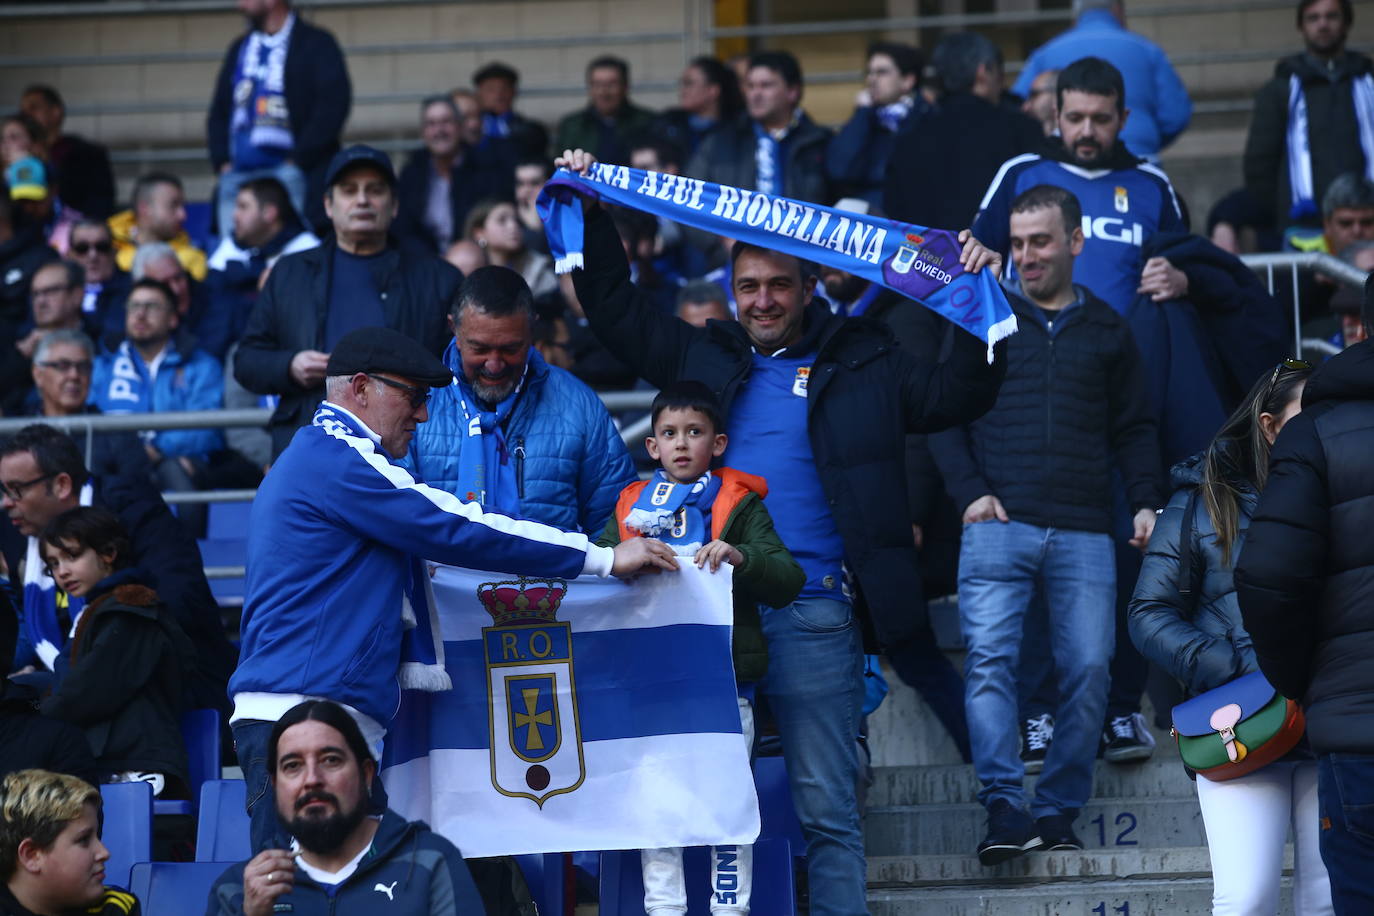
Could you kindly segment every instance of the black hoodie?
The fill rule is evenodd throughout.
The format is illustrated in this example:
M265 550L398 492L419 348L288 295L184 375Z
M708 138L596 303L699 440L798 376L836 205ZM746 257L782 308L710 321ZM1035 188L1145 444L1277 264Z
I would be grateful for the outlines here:
M1357 344L1328 361L1308 380L1303 397L1303 412L1288 422L1272 450L1270 476L1251 523L1234 575L1242 616L1264 675L1286 696L1300 699L1306 710L1310 742L1316 752L1374 753L1374 614L1374 537L1369 536L1374 513L1374 342Z

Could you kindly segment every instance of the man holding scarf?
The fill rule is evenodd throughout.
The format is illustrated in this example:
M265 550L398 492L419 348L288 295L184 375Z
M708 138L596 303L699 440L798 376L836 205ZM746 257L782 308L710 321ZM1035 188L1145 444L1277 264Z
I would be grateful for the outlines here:
M243 182L258 177L274 177L288 189L293 205L311 227L321 222L324 216L320 200L325 166L340 147L340 136L351 106L351 86L342 52L331 33L300 19L286 0L239 0L238 7L249 19L250 31L231 43L219 73L206 124L209 155L219 178L216 207L218 231L225 236L232 230L236 193Z
M949 358L935 366L895 346L889 332L866 321L838 317L813 293L817 279L798 258L755 243L738 243L733 251L733 286L740 322L711 322L699 329L654 308L631 283L623 249L608 214L587 204L575 289L593 329L606 347L648 381L659 386L686 379L704 382L721 400L730 441L724 462L769 481L767 504L780 536L807 574L801 597L789 607L762 615L771 667L762 688L779 723L794 800L807 842L812 914L866 913L864 850L855 790L858 767L856 740L863 693L863 645L866 635L891 648L913 637L919 628L908 597L919 592L919 573L905 506L904 432L940 430L979 417L994 401L1005 367L1004 344L989 363L988 341L956 332ZM999 271L1001 259L964 234L957 269ZM581 151L568 151L557 164L589 176L594 159Z
M419 427L404 465L432 486L456 494L460 499L565 529L597 534L611 515L620 489L637 478L628 452L608 412L593 391L567 371L549 365L533 346L534 305L529 287L518 272L491 265L477 270L465 280L448 316L454 337L444 354L444 361L455 377L452 384L435 392L429 403L430 420Z

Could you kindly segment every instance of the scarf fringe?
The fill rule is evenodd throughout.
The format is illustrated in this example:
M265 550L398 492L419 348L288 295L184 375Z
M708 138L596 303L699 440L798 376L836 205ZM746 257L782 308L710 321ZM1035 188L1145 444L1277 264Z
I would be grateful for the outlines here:
M442 665L432 665L415 662L403 662L397 676L402 689L410 689L428 692L444 692L452 689L452 681Z
M583 253L579 251L570 253L558 258L555 262L555 273L560 275L568 273L575 269L582 269L584 266L584 260Z
M988 337L987 360L988 364L992 364L994 360L994 347L1000 341L1009 337L1018 331L1017 317L1013 314L994 323L988 328Z

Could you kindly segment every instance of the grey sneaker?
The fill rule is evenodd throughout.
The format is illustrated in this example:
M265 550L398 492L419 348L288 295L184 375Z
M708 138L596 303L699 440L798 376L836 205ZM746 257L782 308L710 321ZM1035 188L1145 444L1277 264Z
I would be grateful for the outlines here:
M1037 774L1042 771L1045 758L1053 736L1054 720L1051 714L1048 713L1022 720L1020 733L1021 745L1020 756L1027 774Z
M1155 746L1155 740L1142 714L1137 712L1128 715L1115 717L1110 720L1104 734L1105 748L1103 754L1104 759L1112 763L1126 763L1143 761L1152 756Z

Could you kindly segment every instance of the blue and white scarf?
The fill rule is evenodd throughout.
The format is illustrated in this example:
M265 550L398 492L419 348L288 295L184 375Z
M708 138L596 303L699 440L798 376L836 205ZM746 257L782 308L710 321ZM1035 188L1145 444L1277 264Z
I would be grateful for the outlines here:
M461 499L503 512L519 512L519 497L517 485L510 467L511 456L506 439L506 424L528 377L528 360L519 381L513 391L493 409L486 409L477 399L459 367L453 382L463 417L466 441L460 451L458 464L457 493Z
M66 644L74 632L85 603L83 598L71 596L60 590L49 573L41 555L41 542L39 537L28 537L22 588L22 603L19 651L14 660L22 665L31 663L36 659L49 670L53 670L53 661ZM93 485L88 481L80 491L78 501L79 506L91 506L93 501ZM63 632L60 612L64 607L70 623L67 631Z
M583 267L584 219L579 193L646 212L683 224L854 274L910 297L987 343L990 363L993 344L1017 331L1016 319L992 270L968 274L958 261L961 249L956 232L919 226L688 178L597 162L585 177L561 168L544 187L536 203L559 274Z
M296 18L293 11L279 31L270 35L258 30L251 32L241 44L233 80L233 109L229 128L233 139L232 155L235 166L242 170L278 165L292 150L294 143L290 128L284 85L284 72L289 45Z
M876 108L875 115L883 128L895 134L912 111L914 103L912 96L905 96L895 102Z
M1300 77L1295 73L1290 78L1289 111L1287 137L1287 154L1291 201L1290 218L1296 220L1320 214L1320 202L1316 201L1311 161L1310 142L1307 104ZM1360 143L1365 158L1365 177L1374 182L1374 76L1365 74L1352 81L1352 100L1357 120Z
M647 483L624 520L625 525L646 537L656 538L674 547L674 552L680 555L694 555L709 539L710 510L720 486L720 479L708 471L690 485L673 481L661 467Z

